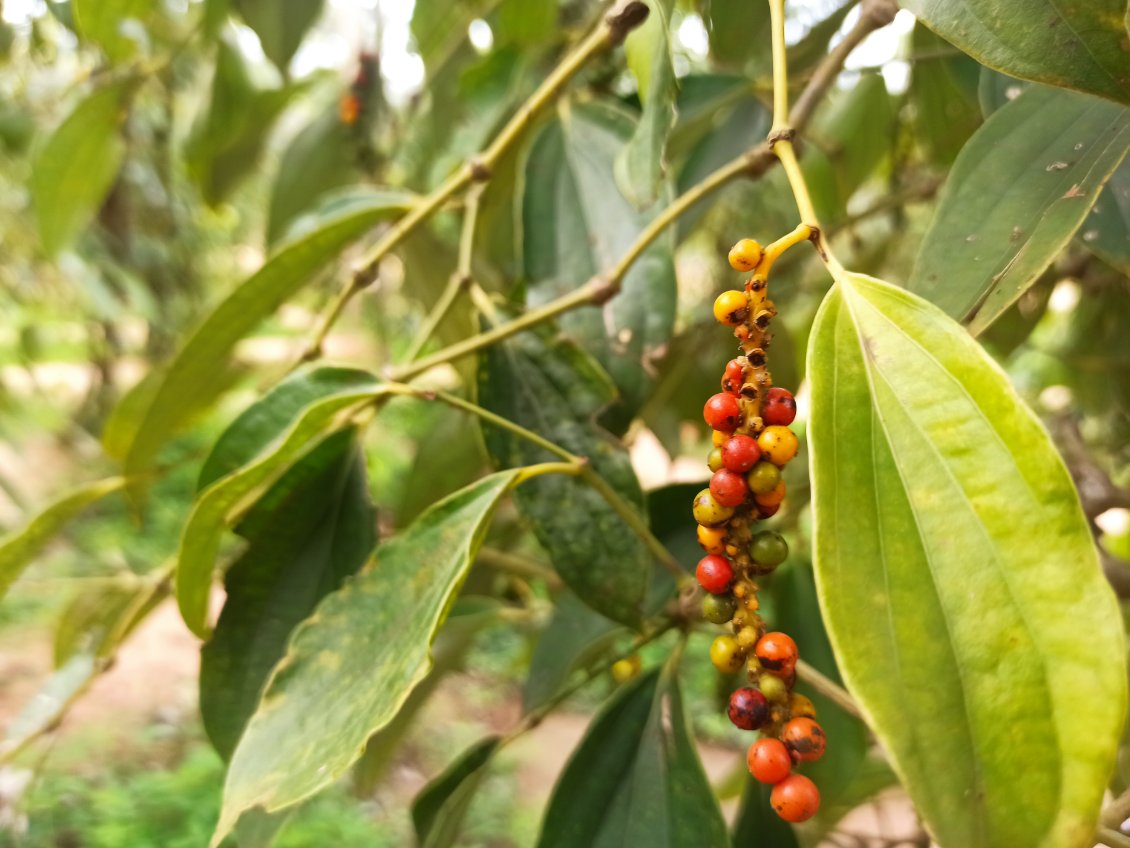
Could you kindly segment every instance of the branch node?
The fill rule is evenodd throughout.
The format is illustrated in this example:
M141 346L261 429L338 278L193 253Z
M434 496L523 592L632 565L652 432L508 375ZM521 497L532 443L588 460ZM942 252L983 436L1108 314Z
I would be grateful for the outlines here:
M644 23L650 14L648 6L639 0L632 0L611 11L604 20L609 32L608 41L611 46L617 46L621 44L629 33Z
M302 352L299 358L299 363L307 363L315 360L321 357L323 352L321 344L307 346Z
M809 224L810 232L808 238L813 244L822 260L827 261L828 256L823 244L822 230L816 225Z
M599 306L604 304L617 294L620 287L619 283L612 280L604 276L599 276L594 278L592 286L593 290L590 299L591 305Z
M771 132L767 139L768 145L771 151L779 141L786 141L790 142L794 140L796 133L792 127L784 127Z
M492 171L489 165L478 156L473 156L468 161L468 168L472 182L479 183L484 183L489 181L492 175Z
M453 285L459 289L464 291L470 288L473 283L473 278L468 272L457 272L452 276Z
M376 281L378 275L376 263L371 263L354 270L351 283L351 287L354 292L359 292L369 287Z

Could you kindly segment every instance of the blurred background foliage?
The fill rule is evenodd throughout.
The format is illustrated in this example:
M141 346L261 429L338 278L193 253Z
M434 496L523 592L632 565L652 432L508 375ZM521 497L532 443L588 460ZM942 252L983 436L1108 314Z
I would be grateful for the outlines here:
M0 44L0 529L12 529L67 486L114 473L100 446L115 406L174 351L206 312L281 245L380 188L425 194L485 144L605 6L592 0L294 0L3 0ZM768 9L740 0L681 0L669 6L676 91L671 132L654 191L625 195L606 169L637 123L646 76L614 53L603 55L498 165L480 208L471 269L486 292L533 304L607 266L590 236L634 216L646 221L672 191L686 189L763 138L769 125ZM488 595L529 614L479 627L471 650L441 650L436 670L362 762L353 780L300 810L276 845L405 845L411 838L406 806L414 791L482 733L507 727L523 698L535 704L577 668L626 647L626 631L580 605L551 580L523 579L507 557L536 562L542 553L512 508L503 509L463 595ZM806 135L804 163L816 204L846 265L888 280L908 280L940 188L960 149L993 111L1024 86L981 66L903 14L855 51ZM1077 481L1115 586L1130 596L1130 271L1130 167L1121 166L1077 237L982 339L1054 433ZM105 733L120 717L95 709L0 771L0 844L26 846L202 846L217 814L223 764L207 747L194 706L195 647L144 624L139 634L173 669L121 716L128 733ZM285 373L356 254L349 251L237 346L232 389L164 448L147 508L139 514L114 497L83 513L13 587L0 610L0 718L10 724L66 650L49 648L69 626L90 641L81 613L164 568L174 552L207 450L229 420ZM708 439L699 412L732 345L710 318L709 303L731 279L724 252L740 236L771 240L794 225L797 212L780 171L732 183L685 216L657 249L675 277L675 302L647 306L665 315L638 373L621 373L611 352L591 351L611 371L629 408L604 423L624 434L656 528L686 563L696 557L687 503L703 478ZM488 454L461 414L447 408L393 400L363 437L370 488L382 534L405 525L430 504L483 473ZM460 222L451 208L399 245L326 342L327 359L371 370L403 359L455 267ZM460 845L530 845L547 788L517 791L539 758L560 764L572 743L548 738L507 756L476 797ZM790 503L777 522L798 554L771 583L766 612L806 644L814 665L836 675L819 623L809 565L805 469L789 468ZM771 363L778 385L802 385L807 334L829 279L809 252L795 251L778 266L774 296L781 313ZM842 814L894 782L869 756L863 726L829 707L825 723L838 743L821 768L828 813L801 838L814 845ZM743 790L736 735L716 706L725 694L704 663L688 663L685 688L694 725L711 749L707 769L732 812ZM788 5L792 71L798 87L859 14L852 0L799 0ZM438 344L459 341L478 329L468 305L439 327ZM608 220L570 219L558 193L571 190ZM607 679L569 704L583 714L614 686ZM443 387L470 391L460 365L434 378ZM91 694L96 701L122 682L112 669ZM754 827L758 799L738 815L738 830Z

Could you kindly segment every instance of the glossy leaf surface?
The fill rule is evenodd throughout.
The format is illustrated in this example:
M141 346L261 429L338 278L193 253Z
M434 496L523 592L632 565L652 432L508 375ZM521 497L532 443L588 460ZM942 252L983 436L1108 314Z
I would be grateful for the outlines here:
M810 340L808 369L813 389L810 440L814 494L816 576L821 607L843 678L863 708L918 809L940 845L978 848L1088 846L1126 713L1126 672L1122 623L1069 475L1045 431L983 349L954 321L922 299L874 278L845 274L822 306ZM1086 621L1085 648L1080 649L1080 622Z

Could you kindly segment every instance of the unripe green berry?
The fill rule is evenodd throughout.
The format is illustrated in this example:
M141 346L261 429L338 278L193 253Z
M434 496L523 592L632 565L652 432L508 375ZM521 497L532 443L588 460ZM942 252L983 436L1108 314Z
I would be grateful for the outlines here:
M712 595L708 594L702 600L702 612L704 619L715 624L724 624L730 621L736 609L736 603L731 595Z
M788 696L788 689L784 681L780 678L772 674L762 674L759 679L758 685L763 695L771 702L784 702Z
M716 501L709 488L705 488L696 495L693 507L693 514L696 522L701 525L708 526L715 526L728 520L735 513L733 508L723 506Z
M707 463L710 470L713 472L720 470L723 466L722 452L720 448L715 448L709 453Z
M784 562L788 555L788 546L784 538L778 533L771 531L762 531L754 536L751 542L749 552L754 561L762 566L775 567Z
M768 494L776 489L781 479L781 472L779 467L767 461L759 461L749 472L746 479L750 490L756 495Z

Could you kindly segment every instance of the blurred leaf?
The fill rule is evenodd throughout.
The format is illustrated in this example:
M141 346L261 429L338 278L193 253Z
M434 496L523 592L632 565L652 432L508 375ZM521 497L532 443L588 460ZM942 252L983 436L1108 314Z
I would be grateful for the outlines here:
M454 490L471 482L486 466L487 459L480 436L466 414L447 406L435 405L431 423L419 436L416 443L416 451L396 513L397 526L406 526L429 506Z
M90 505L110 494L123 488L125 480L119 476L81 485L73 489L43 509L20 528L0 537L0 600L4 596L11 585L60 530Z
M411 691L426 675L430 665L430 646L473 559L499 499L512 487L519 472L512 470L489 476L438 503L405 531L378 546L373 566L324 600L309 619L297 629L233 755L225 785L223 809L212 844L216 847L243 811L257 806L273 812L299 802L335 781L359 756L369 736L390 721Z
M208 601L215 564L224 530L244 518L249 508L271 487L296 464L316 450L315 440L326 433L351 427L351 418L381 394L382 386L374 381L368 386L347 384L337 391L312 398L294 418L288 428L243 466L210 484L198 494L183 528L177 557L176 592L178 608L190 630L202 637L208 636ZM270 405L273 399L269 395L265 402Z
M558 0L501 0L498 9L496 27L496 39L500 44L513 43L525 47L535 47L552 38L557 25L558 15Z
M574 670L584 665L591 656L610 643L611 637L623 628L592 610L569 592L563 592L557 600L551 621L538 638L523 689L523 712L527 713L545 703L563 687Z
M95 89L74 107L34 156L30 184L41 239L45 253L54 256L67 246L91 221L113 184L125 153L125 146L118 130L126 119L129 100L137 82L130 78Z
M21 750L31 741L50 729L62 716L73 702L89 685L98 674L99 665L91 654L81 653L71 657L59 668L53 672L39 692L8 725L4 738L0 743L0 763L5 763Z
M332 433L308 452L269 489L236 530L251 543L225 575L226 601L211 639L202 650L200 673L200 709L206 731L217 751L228 760L259 701L260 693L273 667L283 654L292 630L312 613L317 603L365 563L376 541L365 464L353 430Z
M981 123L982 117L978 94L981 65L963 54L943 55L949 44L918 23L913 30L912 47L914 58L908 101L914 106L914 125L917 131L915 141L926 149L932 161L940 165L949 166Z
M715 64L726 67L740 68L759 53L768 49L770 20L768 4L743 0L699 0L700 11L709 36L710 55Z
M456 48L468 38L468 27L471 21L480 16L488 4L485 0L429 0L414 5L410 25L410 29L416 52L421 56L428 73L428 80L431 81L436 69L450 59Z
M1089 250L1126 275L1130 276L1130 161L1124 159L1122 164L1115 170L1085 221L1080 232L1080 238Z
M779 817L772 808L770 802L771 786L759 783L751 777L747 777L732 832L731 841L732 848L752 848L756 846L765 846L765 848L800 848L800 844L791 826Z
M523 203L524 251L528 306L535 307L572 291L594 275L611 268L630 247L652 216L639 213L615 188L612 164L633 127L621 113L597 104L571 107L560 119L546 127L533 144L526 166L526 188ZM625 427L650 391L649 363L667 341L673 328L676 296L671 236L661 235L627 272L619 295L598 309L575 310L560 317L561 326L603 365L620 391L621 400L614 412L614 429Z
M143 395L132 399L129 420L119 420L116 432L135 433L126 455L125 466L130 475L146 471L167 439L197 413L212 403L226 387L221 376L231 368L231 353L239 341L292 296L347 245L377 223L406 209L404 195L399 193L375 194L367 204L326 219L319 227L282 245L264 265L216 306L184 344L179 353L146 388ZM144 493L145 485L131 482L131 492L136 499ZM124 451L123 439L115 438L115 451Z
M575 454L588 458L594 471L642 514L645 501L624 446L592 421L594 417L614 396L606 376L596 363L570 339L541 332L526 332L486 350L479 361L479 402L489 410L538 433ZM628 529L599 493L579 478L566 475L548 475L530 481L515 493L515 501L566 584L589 606L612 619L631 626L638 624L652 558L637 536ZM487 449L498 467L519 466L558 458L501 428L485 425L483 431Z
M1088 847L1126 712L1125 647L1118 607L1098 565L1095 548L1070 478L1049 438L992 360L961 327L932 305L885 282L845 273L822 305L810 342L808 371L812 386L810 437L814 494L816 573L821 609L844 679L866 713L908 791L940 845ZM1080 652L1078 622L1087 621L1086 651Z
M676 120L675 103L678 85L673 65L669 31L674 0L651 0L651 13L642 25L630 33L625 41L625 50L628 67L636 80L643 111L628 143L615 158L614 173L620 190L638 210L652 205L659 198L666 169L665 152L668 137Z
M411 812L418 843L421 848L446 848L456 843L461 825L474 795L485 776L486 769L501 740L499 736L488 736L478 741L458 757L439 775L431 780L414 799Z
M233 0L233 5L246 22L257 34L265 54L285 74L291 59L301 44L307 32L322 12L323 0Z
M845 790L829 801L822 797L820 809L809 826L808 833L815 831L825 833L832 831L847 814L863 805L885 790L898 785L899 779L880 751L872 751L863 760L850 783Z
M1125 0L1090 0L1086 3L1066 3L1062 0L905 0L902 5L929 27L985 65L1017 77L1096 94L1130 105L1130 53L1126 52Z
M157 4L152 0L71 0L71 9L77 31L83 37L99 45L110 59L116 62L130 58L140 52L139 48L144 47L146 35L144 24L153 13Z
M726 826L695 749L684 713L677 680L656 668L621 689L595 717L559 779L547 807L538 844L539 848L590 846L635 846L703 848L728 845Z
M828 55L831 41L840 31L848 14L856 5L850 0L837 0L837 5L823 20L813 26L800 41L788 48L787 55L789 73L796 76L811 69ZM771 72L771 52L765 49L762 53L764 59L757 64L767 72Z
M978 89L978 97L983 117L987 118L994 112L1007 103L1014 99L1028 87L1029 83L985 67L981 67Z
M147 579L134 577L130 571L121 575L121 582L103 584L98 588L80 590L61 613L55 631L53 650L55 667L60 668L75 655L88 654L99 660L108 659L113 655L122 640L168 595L167 584L163 575Z
M1032 87L994 113L962 151L942 192L939 208L922 245L909 282L909 289L932 300L951 316L969 324L974 335L984 330L1038 278L1083 222L1102 187L1130 147L1130 110L1081 94L1044 87ZM1058 116L1055 122L1046 120L1049 113Z

